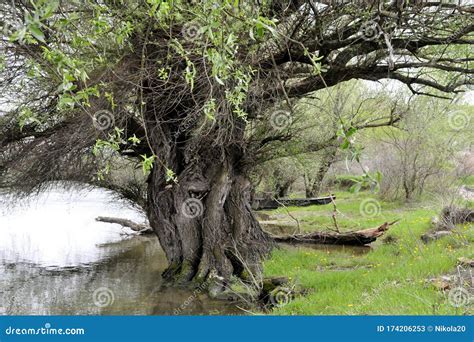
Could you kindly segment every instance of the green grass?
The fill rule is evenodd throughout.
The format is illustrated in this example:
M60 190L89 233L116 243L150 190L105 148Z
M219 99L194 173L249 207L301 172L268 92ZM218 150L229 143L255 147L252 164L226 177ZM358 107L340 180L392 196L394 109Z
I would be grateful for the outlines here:
M465 177L462 182L465 185L470 187L474 187L474 175L470 175L472 176Z
M342 229L360 229L374 227L386 221L400 219L399 223L391 228L381 240L376 241L367 253L362 253L360 248L333 248L283 247L275 250L265 265L266 276L287 276L295 283L310 291L307 295L298 297L285 306L273 310L273 314L332 315L391 314L465 314L469 308L455 308L448 303L447 293L435 288L427 279L454 272L458 256L473 257L472 243L474 239L473 225L459 227L459 234L441 239L426 245L421 242L420 235L429 229L431 217L438 213L440 209L426 204L408 206L398 203L387 203L380 201L380 210L374 215L363 215L360 204L367 198L375 198L370 193L351 194L337 193L337 206L339 211L338 222ZM299 218L303 230L310 231L327 226L332 228L332 205L297 208L288 208L293 215ZM285 213L284 208L267 212L268 214Z

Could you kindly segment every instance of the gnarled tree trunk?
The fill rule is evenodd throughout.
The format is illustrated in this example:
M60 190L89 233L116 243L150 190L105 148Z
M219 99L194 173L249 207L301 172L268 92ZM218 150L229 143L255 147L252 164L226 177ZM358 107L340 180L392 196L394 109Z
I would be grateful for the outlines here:
M195 281L203 282L215 277L219 280L220 290L224 290L233 275L258 285L261 281L261 261L271 248L271 241L261 228L250 207L251 185L241 164L242 153L240 148L231 144L218 146L213 143L212 133L203 141L202 136L188 139L173 139L158 126L151 130L151 140L156 150L162 152L161 161L155 163L148 182L148 202L147 211L150 224L156 233L169 261L169 266L163 277L173 283L184 284ZM176 172L177 182L166 182L165 177L167 166Z

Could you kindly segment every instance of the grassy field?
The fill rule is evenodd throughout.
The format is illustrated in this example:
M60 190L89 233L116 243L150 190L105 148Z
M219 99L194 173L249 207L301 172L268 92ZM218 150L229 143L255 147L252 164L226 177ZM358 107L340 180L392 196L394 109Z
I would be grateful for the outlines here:
M274 309L272 314L313 315L415 314L472 314L472 304L458 308L451 306L448 300L448 291L443 291L434 286L428 279L455 273L458 257L473 258L474 225L459 226L455 234L424 245L419 237L430 228L430 220L442 209L430 201L408 205L382 202L367 191L356 194L337 192L338 222L341 228L349 230L375 227L386 221L401 219L399 223L391 228L383 237L372 244L371 248L300 247L284 246L275 250L265 265L266 276L288 276L293 283L309 291L307 295L297 297L286 304ZM298 208L294 207L264 212L272 217L282 218L288 211L298 220L303 231L312 231L333 226L331 217L332 209L331 205Z
M464 179L463 180L462 184L463 182L466 186L470 187L474 187L474 175L470 175L472 176L469 176Z

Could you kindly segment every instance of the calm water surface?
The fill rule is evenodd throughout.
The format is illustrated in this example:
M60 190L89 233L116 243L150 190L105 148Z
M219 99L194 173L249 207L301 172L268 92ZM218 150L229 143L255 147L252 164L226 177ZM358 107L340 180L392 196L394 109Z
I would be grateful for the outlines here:
M95 222L96 216L112 216L132 219L142 223L145 219L141 213L120 203L113 203L109 193L100 189L84 192L66 193L59 189L53 189L47 193L36 197L20 207L10 207L0 200L0 314L16 315L131 314L145 315L154 314L242 314L241 310L234 304L209 299L203 292L185 289L163 287L161 275L166 266L166 259L155 236L138 236L118 225Z

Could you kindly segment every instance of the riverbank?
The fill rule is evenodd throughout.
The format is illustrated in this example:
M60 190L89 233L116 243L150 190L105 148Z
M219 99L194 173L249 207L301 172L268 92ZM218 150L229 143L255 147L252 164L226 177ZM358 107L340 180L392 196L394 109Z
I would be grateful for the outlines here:
M333 248L325 246L315 247L300 247L282 246L274 251L271 258L265 263L265 276L287 276L297 285L310 291L306 296L293 299L274 309L271 314L333 315L355 315L380 314L407 315L438 314L455 315L472 313L472 305L453 306L449 299L449 291L453 288L452 284L442 290L436 280L444 275L455 273L459 257L473 258L474 224L458 226L455 234L427 244L423 243L419 237L431 227L431 218L440 213L441 207L434 201L426 200L420 203L408 205L397 203L387 203L379 200L367 191L355 195L343 192L337 194L337 207L340 212L337 217L339 228L343 230L374 227L386 221L400 220L398 224L390 229L382 239L372 244L370 248ZM293 207L264 212L268 220L291 214L287 222L298 220L301 230L309 232L326 227L334 229L331 216L333 209L331 205L300 208Z

